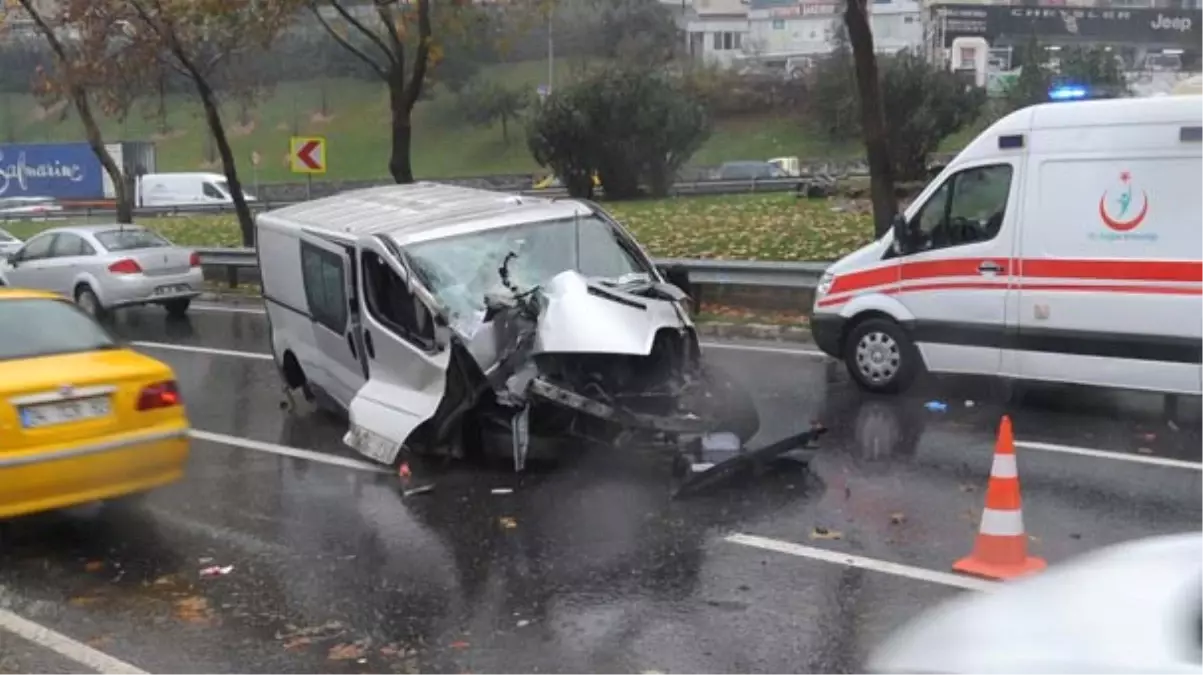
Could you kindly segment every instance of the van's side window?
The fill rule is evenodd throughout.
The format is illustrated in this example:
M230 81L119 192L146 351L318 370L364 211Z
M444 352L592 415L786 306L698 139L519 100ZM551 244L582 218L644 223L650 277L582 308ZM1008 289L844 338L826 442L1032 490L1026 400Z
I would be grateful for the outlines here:
M342 257L305 242L301 242L302 275L309 311L314 320L333 331L340 334L347 328L347 306L345 274Z
M366 304L373 317L396 335L426 350L433 348L435 336L433 317L429 310L418 298L411 294L400 276L376 253L368 251L362 254L360 272L363 276Z
M203 194L205 197L219 199L225 199L225 195L220 192L215 186L210 183L206 182L202 186Z
M934 192L918 214L909 224L909 240L905 246L906 252L911 253L991 240L999 234L1005 215L1012 177L1012 167L1007 164L971 168L953 175Z

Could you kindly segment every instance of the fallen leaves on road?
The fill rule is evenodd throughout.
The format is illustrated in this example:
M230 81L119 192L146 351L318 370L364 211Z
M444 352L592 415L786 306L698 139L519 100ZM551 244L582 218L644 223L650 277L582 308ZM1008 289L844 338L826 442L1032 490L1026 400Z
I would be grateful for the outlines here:
M1137 453L1147 455L1151 455L1155 453L1151 448L1145 447L1139 447L1136 451Z
M304 638L312 640L324 640L340 636L346 632L345 627L340 621L332 620L321 625L305 627L300 627L290 624L286 625L284 631L278 631L275 635L275 639L288 641L299 638Z
M810 539L823 540L839 540L843 538L843 533L839 531L817 526L815 526L810 534Z
M282 647L286 650L293 650L309 646L312 642L311 638L302 636L297 637L285 641Z
M889 515L891 524L897 525L905 522L906 518L905 514L901 512L896 512Z
M513 529L517 527L517 521L512 517L505 516L499 518L499 522L503 529Z
M102 561L90 561L85 564L85 572L97 572L103 570L105 567L105 563Z
M190 596L175 601L173 606L175 616L186 623L199 624L208 624L212 619L212 613L208 602L205 598L197 596Z
M449 647L456 649L465 649L469 648L470 644L465 641L457 641L450 643Z
M333 661L357 660L365 657L366 651L366 645L364 641L360 641L352 643L341 643L333 646L328 650L327 659Z

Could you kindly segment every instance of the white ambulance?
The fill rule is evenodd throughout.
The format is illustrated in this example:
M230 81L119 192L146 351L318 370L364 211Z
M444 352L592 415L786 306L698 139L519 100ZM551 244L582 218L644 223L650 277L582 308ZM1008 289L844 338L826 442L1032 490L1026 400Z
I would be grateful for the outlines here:
M852 377L868 391L893 392L904 389L918 372L977 374L1197 395L1203 390L1203 207L1203 96L1183 96L1041 104L1012 113L990 127L965 148L895 221L893 231L832 265L818 284L812 321L813 338L823 351L845 361Z

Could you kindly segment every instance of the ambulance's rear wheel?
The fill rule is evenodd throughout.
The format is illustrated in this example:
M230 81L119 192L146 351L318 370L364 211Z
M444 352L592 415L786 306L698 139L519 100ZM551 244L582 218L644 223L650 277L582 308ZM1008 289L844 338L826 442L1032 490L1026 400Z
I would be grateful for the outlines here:
M845 363L852 378L865 390L878 393L894 393L904 390L912 383L920 368L920 354L905 330L897 323L888 319L875 317L859 322L849 331L843 350Z

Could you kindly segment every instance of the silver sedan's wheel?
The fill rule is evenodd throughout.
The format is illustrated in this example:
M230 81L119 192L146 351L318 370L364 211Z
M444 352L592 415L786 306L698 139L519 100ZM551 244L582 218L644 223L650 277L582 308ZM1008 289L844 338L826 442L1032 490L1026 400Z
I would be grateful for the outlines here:
M77 304L83 311L97 319L102 319L105 315L105 309L92 289L87 286L83 286L77 290L75 299Z

